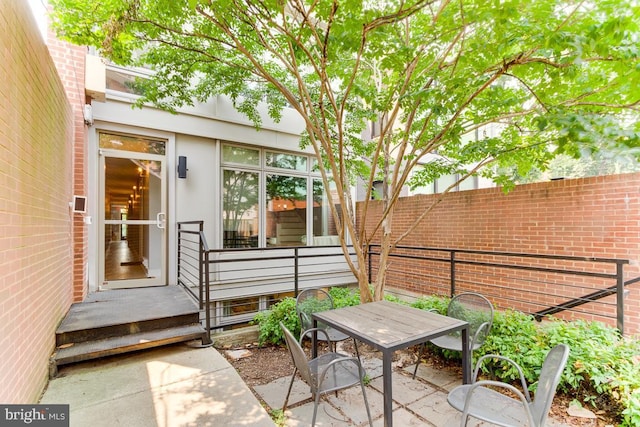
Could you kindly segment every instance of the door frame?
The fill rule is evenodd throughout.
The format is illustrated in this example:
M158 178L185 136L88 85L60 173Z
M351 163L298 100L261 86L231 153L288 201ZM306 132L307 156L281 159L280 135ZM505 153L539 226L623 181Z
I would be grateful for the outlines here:
M88 210L85 222L87 229L89 242L87 268L88 293L98 292L106 289L101 286L99 271L101 259L99 259L100 245L105 243L99 240L99 222L100 210L104 207L99 205L100 182L99 159L99 132L128 134L151 138L159 138L167 141L165 155L167 216L166 238L167 250L165 270L166 274L164 284L171 285L176 283L176 269L177 255L175 250L176 240L175 222L176 208L175 204L176 178L170 171L175 170L176 137L175 133L128 125L116 122L97 119L88 135L88 170L87 185L90 190L87 192ZM127 115L132 113L127 109Z
M151 154L109 149L98 149L98 168L99 172L98 181L99 185L98 198L98 242L102 242L98 247L98 278L101 289L117 289L166 285L168 268L167 261L167 246L168 242L167 235L167 184L168 176L167 172L166 151L165 155ZM106 170L105 166L107 158L151 160L160 162L160 177L161 181L160 190L160 211L155 218L151 217L143 220L109 220L105 218L105 210ZM106 225L123 225L121 224L155 226L162 231L160 237L160 272L159 277L149 278L114 280L107 282L105 275L105 262L106 252L105 243Z

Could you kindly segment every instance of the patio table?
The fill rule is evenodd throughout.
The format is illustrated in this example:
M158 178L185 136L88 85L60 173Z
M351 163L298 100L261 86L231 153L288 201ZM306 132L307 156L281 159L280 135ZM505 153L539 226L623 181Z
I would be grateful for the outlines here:
M448 334L454 331L461 331L462 350L463 383L469 383L471 379L471 360L468 343L468 336L469 324L464 321L452 318L435 313L387 301L378 301L359 305L320 312L312 314L315 326L320 322L332 327L382 352L383 364L384 427L389 427L393 426L392 401L392 369L391 365L393 353L397 350L425 342L439 336ZM313 348L315 358L317 350L315 344Z

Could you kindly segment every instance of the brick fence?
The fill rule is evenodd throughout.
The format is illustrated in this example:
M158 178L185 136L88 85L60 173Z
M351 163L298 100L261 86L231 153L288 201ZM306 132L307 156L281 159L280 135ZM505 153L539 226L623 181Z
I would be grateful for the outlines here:
M54 346L56 327L66 313L72 301L72 217L69 205L72 195L72 158L73 126L70 108L52 60L39 33L26 1L0 1L0 130L0 215L2 219L0 238L0 403L36 403L48 378L48 361Z
M507 194L498 188L464 191L448 194L408 238L400 243L404 245L571 256L627 259L630 263L624 267L626 281L640 276L640 173L561 180L519 186ZM433 203L437 195L420 195L400 199L393 220L393 235L399 235L416 217ZM627 287L629 292L625 298L625 335L640 333L640 282ZM372 228L381 212L381 202L372 202L365 221ZM389 275L387 281L388 285L420 294L429 293L428 289L417 290L403 284L403 280L396 281ZM517 304L502 302L502 308L520 308ZM615 309L615 296L604 299L609 305ZM598 317L575 314L571 315L602 321ZM362 219L362 204L358 204L358 219ZM606 322L615 326L615 313ZM600 288L612 285L600 283Z
M85 104L89 104L90 100L86 99L84 88L85 81L85 60L87 52L86 47L73 45L67 42L57 39L49 26L47 37L47 47L55 65L60 79L71 107L73 122L73 194L85 196L88 194L88 168L86 142L86 127L84 121L83 109ZM88 292L88 238L87 227L84 223L82 215L75 214L73 218L73 276L74 302L83 301Z

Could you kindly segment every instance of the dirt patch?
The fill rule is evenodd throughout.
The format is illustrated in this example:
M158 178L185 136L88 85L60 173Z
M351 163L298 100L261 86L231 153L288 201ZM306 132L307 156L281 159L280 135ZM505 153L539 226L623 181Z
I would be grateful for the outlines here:
M266 346L260 347L256 343L232 349L218 349L236 370L250 388L260 385L267 384L279 378L291 376L294 368L287 348L283 346ZM614 413L607 410L592 410L598 418L592 419L569 416L567 412L570 403L574 400L573 396L557 394L555 398L549 415L555 420L560 421L569 426L584 427L611 427L618 424ZM457 361L451 361L428 354L424 357L429 359L429 363L435 367L452 371L457 375L461 376L461 369ZM417 348L414 348L396 352L394 359L401 364L406 365L413 364L417 358ZM381 357L378 352L363 345L358 345L361 357ZM352 344L345 342L342 352L353 352ZM603 407L607 407L606 402L602 402ZM256 397L260 398L255 392Z
M259 385L267 384L279 378L290 376L292 375L294 368L290 355L286 347L271 346L261 347L242 347L247 350L246 354L234 353L240 357L234 358L231 353L224 350L220 350L225 357L237 371L243 379L245 383L251 387Z

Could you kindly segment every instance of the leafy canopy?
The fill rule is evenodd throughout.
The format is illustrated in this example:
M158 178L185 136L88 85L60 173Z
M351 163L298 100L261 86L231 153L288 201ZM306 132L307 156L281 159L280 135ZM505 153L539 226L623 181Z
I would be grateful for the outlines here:
M411 231L405 229L391 237L393 207L405 184L417 187L445 174L457 173L464 177L481 172L507 187L513 183L513 168L522 176L534 167L542 171L554 156L563 152L573 157L621 147L637 157L640 144L638 113L640 96L639 27L640 5L637 0L459 0L186 0L52 0L54 25L60 36L78 44L97 46L103 55L119 64L152 67L156 74L143 83L144 95L139 104L150 102L169 110L226 93L238 109L259 126L261 122L259 106L266 102L269 114L277 120L285 106L297 110L307 125L302 144L314 148L326 189L332 176L340 199L333 215L343 237L348 236L358 252L359 265L366 265L362 248L381 229L384 248L391 248ZM370 200L374 181L383 180L383 214L376 228L364 230L365 219L355 224L349 187L357 177L363 179ZM367 289L366 272L353 265L363 291ZM377 122L379 134L363 138L371 121ZM375 299L381 298L381 284L376 284Z

